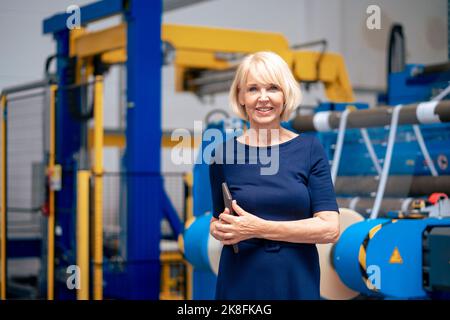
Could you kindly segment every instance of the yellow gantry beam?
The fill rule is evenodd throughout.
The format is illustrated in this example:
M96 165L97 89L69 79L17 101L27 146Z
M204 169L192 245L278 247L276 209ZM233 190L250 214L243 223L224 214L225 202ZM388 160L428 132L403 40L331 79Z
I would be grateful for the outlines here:
M324 84L327 97L334 102L353 102L354 100L353 92L343 57L341 55L333 53L328 53L324 54L319 67L319 74L317 74L317 63L320 56L320 52L302 51L295 51L294 56L293 75L300 81L314 81L319 80Z
M290 66L292 63L292 54L287 40L281 33L239 30L193 26L164 24L162 27L162 40L169 43L176 49L175 62L176 66L195 68L204 68L214 70L222 70L227 69L232 66L228 61L217 56L217 53L240 54L246 54L258 51L269 50L277 53L285 59Z
M189 148L197 148L200 144L201 140L201 136L192 136L188 139L184 139L181 141L176 140L172 140L170 135L162 134L161 145L164 148L172 148L176 146L180 147ZM103 147L107 147L124 148L126 145L126 138L124 133L120 131L115 130L113 131L105 130L103 136ZM90 150L94 145L94 135L95 137L94 129L90 128L88 132L88 145Z
M1 146L2 150L1 169L1 210L0 233L0 238L1 244L0 251L0 298L5 301L6 298L6 240L6 227L7 223L6 216L6 196L7 198L6 186L6 121L5 115L6 109L6 96L2 95L0 99L1 107Z
M193 175L191 171L184 176L184 182L187 187L188 193L186 200L186 221L193 221L194 220L193 207L193 197L192 193L193 183ZM187 260L185 264L186 266L186 289L187 295L186 300L192 300L193 292L193 267ZM184 253L184 242L182 234L178 238L178 242L180 247L180 251ZM188 228L187 222L186 223L185 228Z
M49 188L49 210L47 230L47 245L48 249L47 264L47 296L48 300L54 300L54 260L55 256L54 252L55 232L55 196L50 183ZM50 85L50 119L49 149L48 172L49 178L53 175L55 168L55 153L56 149L55 132L55 102L57 87L56 85Z
M70 51L71 55L83 58L119 49L126 48L126 24L121 24L101 31L80 33L75 36L73 40L73 46Z
M79 269L78 277L80 286L77 291L77 300L89 300L89 186L90 172L86 170L80 170L77 174L77 204L76 239L77 245L76 247L77 265Z
M104 140L103 133L103 76L97 76L95 80L94 89L94 154L95 154L93 166L94 180L94 271L93 275L94 287L94 300L103 300L103 144Z
M161 36L163 42L170 43L175 50L175 82L177 91L191 90L185 87L186 80L192 76L190 70L226 70L231 68L235 65L223 56L229 54L243 55L262 50L275 52L282 56L291 68L298 81L319 81L324 83L327 97L331 102L353 102L352 88L342 56L334 53L325 53L322 58L319 75L317 75L317 63L320 53L316 52L290 49L287 39L281 33L251 31L234 29L214 28L194 26L163 24ZM71 56L76 56L83 59L100 54L104 63L113 64L126 62L127 57L126 46L127 42L126 33L126 23L101 31L88 33L83 30L73 34L70 49Z
M164 24L162 27L162 40L171 43L175 49L222 52L233 53L249 53L257 51L269 49L278 53L282 54L289 50L289 45L287 39L280 33L251 31L235 29L214 28L199 26L178 25L170 24Z

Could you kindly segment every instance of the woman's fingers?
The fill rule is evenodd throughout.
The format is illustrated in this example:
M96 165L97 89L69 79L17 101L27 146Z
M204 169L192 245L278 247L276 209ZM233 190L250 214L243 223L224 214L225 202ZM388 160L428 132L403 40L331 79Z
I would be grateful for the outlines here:
M236 200L233 200L232 202L232 206L235 212L240 216L245 215L246 211L244 210L238 205Z
M234 222L235 217L229 214L221 214L219 217L220 220L226 222L226 223L230 223Z
M233 238L233 234L231 233L223 232L216 229L216 230L213 231L213 235L216 239L220 241L224 241L229 240Z
M221 223L217 223L219 224L216 224L216 229L222 232L229 232L231 231L231 227L230 224Z

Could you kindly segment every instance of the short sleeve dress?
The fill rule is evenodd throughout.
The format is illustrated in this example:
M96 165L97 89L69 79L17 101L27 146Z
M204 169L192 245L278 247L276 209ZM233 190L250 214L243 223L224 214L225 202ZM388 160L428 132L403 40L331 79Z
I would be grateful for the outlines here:
M286 142L274 146L264 147L255 147L240 143L235 138L216 146L209 169L213 204L213 215L217 218L224 208L221 184L226 181L233 197L244 210L267 220L288 221L310 218L318 211L338 211L328 160L320 142L316 137L302 134ZM224 246L220 260L216 290L216 299L223 300L245 299L256 300L274 299L291 300L320 298L320 271L318 253L315 244L293 243L253 238L238 243L239 253L234 253L232 246Z

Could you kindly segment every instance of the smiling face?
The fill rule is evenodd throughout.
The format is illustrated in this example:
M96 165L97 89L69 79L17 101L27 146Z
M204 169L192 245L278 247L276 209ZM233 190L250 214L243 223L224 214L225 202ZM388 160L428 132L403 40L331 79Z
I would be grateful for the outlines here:
M301 92L297 81L291 71L290 67L282 57L275 53L266 51L260 51L245 57L238 67L229 92L229 99L231 108L235 114L244 120L249 120L252 127L259 126L259 128L280 128L280 121L288 121L291 113L299 104L301 100ZM265 106L270 109L264 109Z
M248 75L245 84L243 84L239 91L239 100L240 104L245 106L246 113L250 122L251 127L258 128L278 128L280 125L283 108L285 102L284 93L279 85L266 81L258 74L256 70L251 70Z

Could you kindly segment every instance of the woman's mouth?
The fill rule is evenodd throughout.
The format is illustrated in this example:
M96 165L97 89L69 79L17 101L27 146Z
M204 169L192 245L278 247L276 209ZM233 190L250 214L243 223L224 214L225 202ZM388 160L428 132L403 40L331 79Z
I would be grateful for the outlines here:
M274 108L272 107L257 107L256 110L258 114L262 115L266 115L270 113Z

